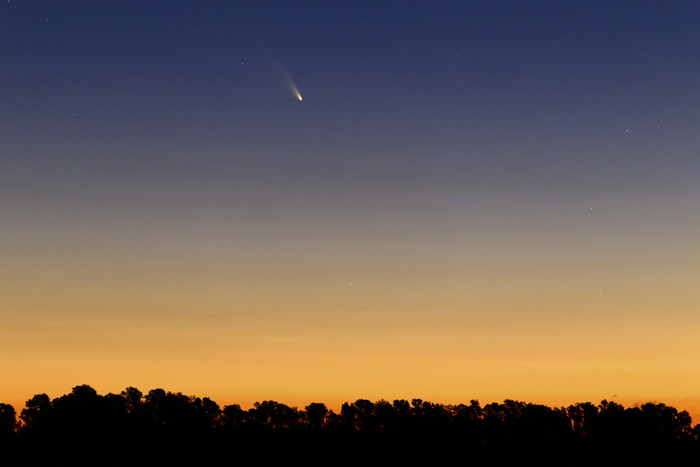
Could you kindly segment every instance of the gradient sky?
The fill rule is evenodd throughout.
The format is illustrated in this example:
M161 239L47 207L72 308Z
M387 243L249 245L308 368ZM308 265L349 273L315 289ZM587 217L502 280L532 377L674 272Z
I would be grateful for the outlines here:
M611 399L626 405L649 401L666 402L700 417L700 3L688 1L397 1L239 2L217 1L11 1L0 3L0 400L20 407L36 392L59 396L79 384L90 384L102 393L159 387L246 406L265 398L303 407L307 402L416 397L443 403L513 399L557 405Z

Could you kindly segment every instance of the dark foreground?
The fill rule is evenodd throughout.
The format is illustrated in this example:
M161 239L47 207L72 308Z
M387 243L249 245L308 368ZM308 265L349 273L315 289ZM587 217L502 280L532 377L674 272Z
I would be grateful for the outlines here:
M689 414L663 404L650 403L628 409L613 402L579 403L562 409L510 400L481 406L478 401L456 405L442 405L416 399L372 402L364 399L344 404L337 414L321 403L312 403L303 410L266 400L245 411L235 404L220 408L214 401L155 389L145 395L131 387L119 394L98 395L89 385L75 386L70 394L51 400L45 393L32 397L18 416L10 405L0 404L0 465L91 465L100 466L173 465L243 465L388 465L557 465L566 466L606 464L623 465L697 465L700 461L700 424L693 427Z

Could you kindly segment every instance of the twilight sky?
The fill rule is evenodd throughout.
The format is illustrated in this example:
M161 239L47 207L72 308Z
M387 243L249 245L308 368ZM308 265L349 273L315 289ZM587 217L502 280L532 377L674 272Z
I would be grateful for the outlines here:
M269 398L301 407L309 402L418 397L443 403L510 398L556 405L607 398L623 403L665 401L700 417L700 6L697 2L607 1L308 1L11 1L0 3L0 369L0 401L20 406L36 392L56 397L85 382L105 394L133 385L145 391L157 387L244 405Z

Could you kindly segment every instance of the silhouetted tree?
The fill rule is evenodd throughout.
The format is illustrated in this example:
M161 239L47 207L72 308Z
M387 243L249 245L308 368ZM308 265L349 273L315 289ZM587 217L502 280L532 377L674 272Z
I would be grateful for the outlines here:
M51 400L47 394L38 394L29 399L25 404L25 408L21 411L20 418L27 429L48 429L53 417L53 408Z
M16 456L20 453L17 447L15 429L17 425L16 414L14 407L8 404L0 403L0 465L15 465L19 463Z
M132 387L128 387L120 393L124 399L126 404L126 409L129 413L133 413L141 407L142 403L143 395L141 391L136 388Z
M597 429L595 425L598 419L598 407L590 402L580 403L569 406L566 410L566 412L571 421L573 430L580 435L586 435L591 430L595 431Z
M260 426L276 429L283 428L288 428L299 425L299 415L297 409L275 401L268 400L261 402L256 402L251 410L253 418Z
M397 431L405 431L411 427L411 407L410 403L406 400L400 399L402 400L396 399L392 401L392 407L394 411L394 420L395 426Z
M13 406L8 404L0 403L0 439L9 438L14 432L17 420L16 419L16 414L15 410Z
M358 399L353 404L355 409L354 414L355 418L354 423L356 428L359 429L369 431L377 431L377 426L375 414L375 405L370 401L366 399Z
M396 419L394 407L391 403L383 399L380 399L374 403L374 409L373 413L376 420L377 429L383 432L392 432L396 430Z
M238 427L242 426L246 420L246 412L242 410L239 404L232 404L224 407L222 414L222 425L223 425L229 428Z
M221 410L219 405L208 397L201 398L195 398L193 402L195 408L196 408L200 415L201 422L209 428L212 428L220 423Z
M318 429L322 428L326 420L326 416L328 415L328 410L325 404L321 403L311 403L305 407L305 412L307 421L310 427L314 429Z
M64 426L64 430L84 432L90 432L99 424L103 416L101 404L102 399L93 388L88 385L80 385L74 387L70 393L55 399L52 402L54 413L60 423Z
M350 404L346 402L341 405L339 417L339 421L343 426L353 430L357 428L356 413L357 410L354 404Z

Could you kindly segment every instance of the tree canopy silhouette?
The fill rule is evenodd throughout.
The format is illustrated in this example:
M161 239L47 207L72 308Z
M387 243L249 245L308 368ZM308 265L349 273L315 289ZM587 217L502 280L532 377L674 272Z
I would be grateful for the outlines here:
M518 463L522 465L562 464L571 465L592 465L607 459L626 462L656 463L695 462L700 461L700 425L693 427L689 414L662 403L649 403L627 408L606 399L597 404L586 402L558 408L512 400L482 405L475 399L466 404L446 405L417 399L388 401L360 399L342 404L338 414L317 401L301 409L271 400L256 402L248 411L235 404L220 407L214 400L176 393L157 388L144 393L132 386L117 394L100 395L90 385L78 385L68 394L52 399L47 394L38 394L27 401L17 421L15 409L7 404L0 404L0 442L9 464L46 465L60 460L85 465L210 465L220 463L248 463L258 465L349 465L359 463L404 463L483 464Z

